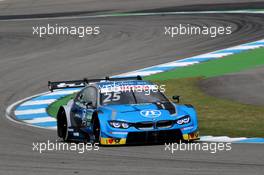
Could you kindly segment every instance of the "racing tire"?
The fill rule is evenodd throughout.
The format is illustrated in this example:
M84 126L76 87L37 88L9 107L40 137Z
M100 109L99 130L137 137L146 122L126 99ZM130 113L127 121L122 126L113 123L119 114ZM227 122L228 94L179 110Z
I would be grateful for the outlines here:
M93 127L94 139L95 137L94 142L99 142L100 144L100 134L101 136L100 131L101 133L100 127L100 123L98 117L95 117L93 120Z
M64 140L64 141L68 141L68 128L66 115L64 109L60 109L62 110L59 110L57 118L57 132L58 136Z

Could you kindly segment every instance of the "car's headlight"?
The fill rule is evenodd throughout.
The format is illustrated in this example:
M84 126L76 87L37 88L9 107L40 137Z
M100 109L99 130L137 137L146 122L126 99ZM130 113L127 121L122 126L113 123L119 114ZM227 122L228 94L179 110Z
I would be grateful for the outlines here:
M110 126L111 126L115 128L121 128L126 129L130 127L129 123L124 122L120 121L109 121Z
M176 123L179 125L186 124L190 123L190 116L185 116L180 119L176 120Z

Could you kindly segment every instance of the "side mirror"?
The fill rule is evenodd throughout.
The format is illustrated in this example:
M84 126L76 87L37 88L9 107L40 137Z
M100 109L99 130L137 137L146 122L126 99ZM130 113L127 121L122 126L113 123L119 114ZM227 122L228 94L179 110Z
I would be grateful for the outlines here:
M177 103L181 102L180 101L180 96L178 96L174 95L173 97L172 95L172 99Z

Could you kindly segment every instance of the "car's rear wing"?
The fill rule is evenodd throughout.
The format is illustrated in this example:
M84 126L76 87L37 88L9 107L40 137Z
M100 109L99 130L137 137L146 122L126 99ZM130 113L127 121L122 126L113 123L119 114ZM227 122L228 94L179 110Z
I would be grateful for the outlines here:
M76 88L81 88L86 86L90 83L104 81L115 81L132 80L142 80L142 78L141 76L138 76L134 77L118 77L114 78L106 77L103 79L86 79L86 78L82 80L77 80L63 81L53 82L49 81L48 83L48 87L51 92L56 89Z
M85 80L73 80L69 81L63 81L53 82L49 81L48 83L48 87L51 92L56 89L74 88L78 88L85 87L86 85L86 84Z

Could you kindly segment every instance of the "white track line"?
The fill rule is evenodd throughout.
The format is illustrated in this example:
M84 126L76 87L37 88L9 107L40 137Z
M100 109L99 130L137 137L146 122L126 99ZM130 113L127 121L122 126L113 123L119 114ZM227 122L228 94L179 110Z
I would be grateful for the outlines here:
M139 76L137 75L143 76L147 76L153 74L155 74L163 72L164 71L159 70L155 71L147 71L141 70L143 71L139 71L133 72L135 71L131 72L118 75L118 77L121 76Z
M43 100L31 101L26 101L26 102L21 104L20 106L24 106L39 105L50 104L56 101L58 99L51 99L47 100Z
M253 45L247 46L241 45L243 46L237 46L225 49L223 49L228 51L229 50L246 50L255 49L260 47L263 45Z
M223 57L234 54L230 52L231 53L227 52L229 53L212 53L204 54L196 56L195 56L188 59L202 58L219 58Z
M44 129L57 130L57 126L52 126L54 127L45 127ZM42 128L44 127L39 127Z
M15 110L15 115L22 115L33 114L46 113L46 108L39 108L41 109L37 109L23 110Z
M255 42L257 43L262 42L264 42L264 38L263 40L259 40Z
M49 94L45 95L46 96L60 95L65 95L74 93L80 91L78 90L60 90L62 91L53 92Z
M32 124L38 123L49 122L56 121L56 119L52 117L44 117L42 118L36 118L29 120L23 120L24 122Z
M34 125L27 123L22 122L14 119L12 118L11 113L13 109L14 108L21 103L28 100L32 99L32 98L47 94L48 93L50 92L43 92L45 93L41 93L25 98L13 103L9 106L8 106L6 110L5 117L12 122L16 123L16 124L28 126L37 128L44 129L56 130L56 127L43 127Z
M205 141L216 142L231 142L240 141L248 138L244 137L232 138L225 136L215 136L217 137L213 136L202 136L200 139L200 141L204 141L207 142Z
M120 17L139 16L147 16L166 15L180 15L199 14L227 14L225 13L234 14L240 13L247 14L264 14L264 11L257 11L244 10L240 11L202 11L184 12L166 12L148 13L136 13L110 14L99 15L83 16L77 16L59 17L55 17L37 18L17 19L4 19L0 21L32 21L47 20L51 20L76 19L98 18L116 17Z
M198 61L193 61L191 62L174 62L158 65L157 67L183 67L199 63ZM155 67L157 66L153 66Z

